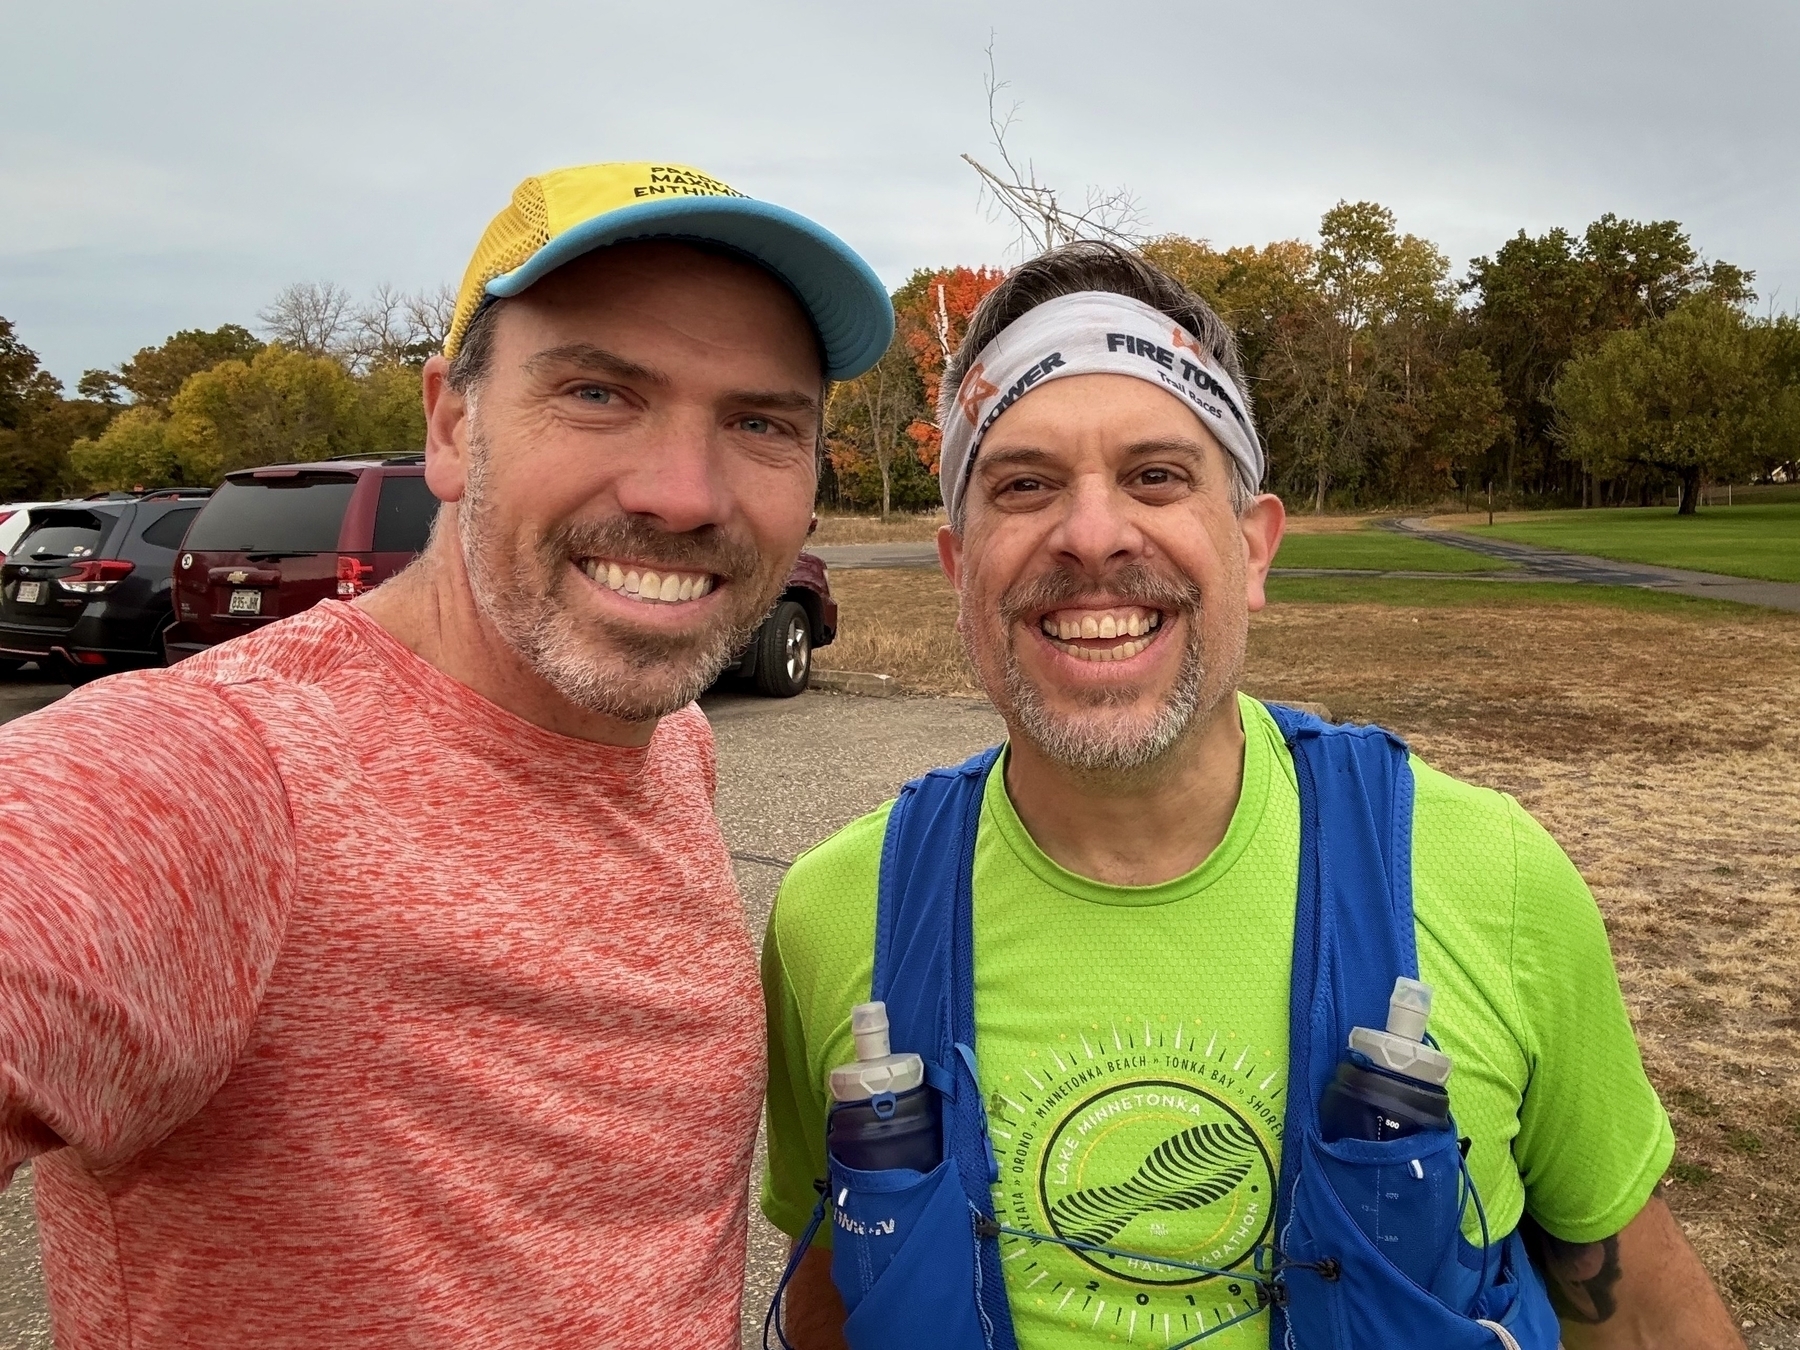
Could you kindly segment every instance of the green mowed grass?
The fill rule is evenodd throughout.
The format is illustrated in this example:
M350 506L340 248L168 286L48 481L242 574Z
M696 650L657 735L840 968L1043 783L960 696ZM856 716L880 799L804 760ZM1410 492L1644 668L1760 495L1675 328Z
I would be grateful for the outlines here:
M1727 617L1740 621L1771 612L1737 604L1639 588L1562 583L1500 582L1396 578L1276 578L1267 581L1267 596L1272 603L1331 604L1375 604L1405 608L1456 608L1475 607L1517 609L1595 606L1639 611Z
M1622 508L1576 511L1548 511L1528 521L1472 527L1469 531L1583 554L1776 581L1800 582L1800 502L1702 508L1694 517L1679 517L1670 508Z
M1278 568L1332 569L1461 573L1506 570L1509 564L1462 549L1379 530L1369 529L1345 532L1312 534L1289 534L1284 540L1273 565Z

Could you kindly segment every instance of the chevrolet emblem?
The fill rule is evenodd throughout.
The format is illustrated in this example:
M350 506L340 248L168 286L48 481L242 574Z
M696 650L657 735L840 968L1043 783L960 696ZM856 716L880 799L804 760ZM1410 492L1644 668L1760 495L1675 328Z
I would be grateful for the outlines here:
M241 570L233 570L227 574L227 580L230 584L237 585L242 584L248 580L248 572Z

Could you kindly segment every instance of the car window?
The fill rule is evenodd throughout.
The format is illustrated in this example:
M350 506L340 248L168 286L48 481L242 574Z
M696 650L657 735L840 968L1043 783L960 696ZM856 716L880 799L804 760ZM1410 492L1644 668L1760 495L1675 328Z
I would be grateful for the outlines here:
M201 508L195 506L168 511L142 530L139 537L145 542L159 548L173 550L178 548L190 524Z
M10 556L12 561L62 561L96 556L115 517L110 514L79 509L40 510L32 511L31 524Z
M12 510L0 509L0 555L11 552L16 541L24 532L30 523L28 513L23 509Z
M432 494L423 475L389 475L381 483L373 541L373 551L419 553L425 546L440 503Z
M341 523L357 481L353 473L303 472L287 477L229 479L213 494L196 519L186 540L187 549L204 551L312 553L336 550Z

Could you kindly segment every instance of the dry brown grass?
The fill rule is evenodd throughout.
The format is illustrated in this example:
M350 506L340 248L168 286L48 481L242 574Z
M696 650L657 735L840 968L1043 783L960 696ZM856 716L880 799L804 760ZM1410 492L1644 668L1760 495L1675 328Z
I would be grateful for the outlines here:
M945 513L941 509L931 512L910 513L892 512L885 523L878 516L854 514L819 514L819 527L809 540L809 544L843 544L929 541L935 539L937 531L945 522Z
M1291 512L1287 517L1285 529L1286 534L1327 534L1356 532L1366 528L1374 517L1365 514L1347 515L1322 514L1318 515Z
M1590 883L1606 918L1647 1067L1674 1119L1680 1143L1668 1190L1670 1201L1739 1315L1763 1324L1800 1321L1800 820L1800 618L1753 611L1648 612L1588 605L1422 609L1358 604L1281 604L1254 620L1246 686L1265 697L1322 701L1340 718L1381 722L1405 734L1421 754L1450 773L1513 793L1563 844ZM934 572L835 573L845 634L820 663L898 674L914 691L975 694L953 632L954 598Z

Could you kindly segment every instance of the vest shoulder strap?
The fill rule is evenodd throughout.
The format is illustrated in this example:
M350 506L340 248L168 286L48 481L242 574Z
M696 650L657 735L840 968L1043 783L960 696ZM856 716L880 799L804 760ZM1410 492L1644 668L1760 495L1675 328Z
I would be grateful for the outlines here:
M991 1186L996 1176L982 1094L975 1070L972 877L976 838L986 781L1001 752L993 746L955 768L935 770L904 786L890 815L881 857L871 998L886 1002L893 1050L918 1053L926 1061L928 1078L943 1097L943 1138L973 1212L992 1218ZM976 1288L981 1321L991 1350L1017 1350L995 1240L986 1237L977 1244Z

